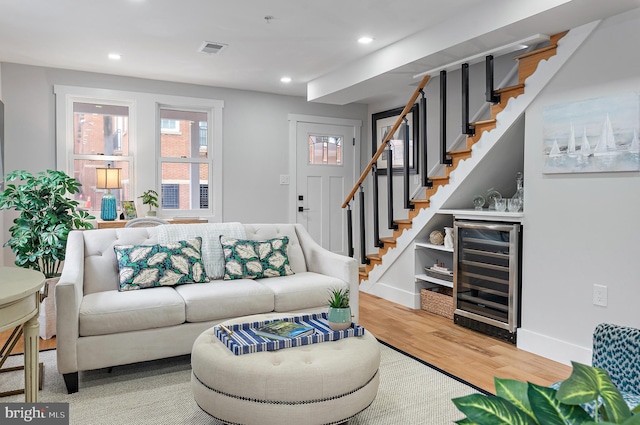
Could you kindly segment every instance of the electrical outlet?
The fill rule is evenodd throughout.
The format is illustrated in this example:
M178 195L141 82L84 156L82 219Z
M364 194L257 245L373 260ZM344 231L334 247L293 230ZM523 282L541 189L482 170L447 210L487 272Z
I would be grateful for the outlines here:
M607 307L607 286L594 284L593 287L593 304L595 305Z
M288 185L290 182L289 175L280 175L280 185Z
M417 175L414 175L413 179L413 183L417 185L418 184L420 183L420 175L416 174Z

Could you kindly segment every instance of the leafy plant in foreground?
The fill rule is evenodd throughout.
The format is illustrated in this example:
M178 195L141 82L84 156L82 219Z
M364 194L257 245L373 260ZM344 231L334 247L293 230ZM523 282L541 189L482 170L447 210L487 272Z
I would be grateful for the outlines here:
M473 394L452 400L458 409L466 415L464 419L457 421L458 424L495 425L511 424L516 425L574 425L599 423L606 424L640 425L640 406L630 409L618 390L612 382L608 373L603 369L572 362L573 370L571 376L561 384L558 390L516 380L495 378L496 395ZM586 410L582 406L590 403L595 408ZM587 410L592 410L593 414L588 413Z

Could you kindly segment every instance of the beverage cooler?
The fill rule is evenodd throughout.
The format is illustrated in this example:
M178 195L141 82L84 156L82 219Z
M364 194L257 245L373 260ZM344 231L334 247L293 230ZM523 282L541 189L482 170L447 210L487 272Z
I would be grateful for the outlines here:
M516 344L516 331L520 323L521 261L521 223L486 222L457 220L454 223L455 244L454 249L454 323Z

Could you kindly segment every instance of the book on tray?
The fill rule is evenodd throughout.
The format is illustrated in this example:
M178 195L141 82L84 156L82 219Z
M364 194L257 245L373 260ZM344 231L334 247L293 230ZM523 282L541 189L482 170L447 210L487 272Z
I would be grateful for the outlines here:
M312 327L302 325L294 322L281 320L277 320L268 323L254 330L255 334L269 339L280 340L288 339L298 337L306 336L314 333L314 328Z

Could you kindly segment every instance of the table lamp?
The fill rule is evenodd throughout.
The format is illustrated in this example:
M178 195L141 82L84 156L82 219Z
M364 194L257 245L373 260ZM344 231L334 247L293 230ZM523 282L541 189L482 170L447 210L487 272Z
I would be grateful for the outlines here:
M110 221L115 220L117 216L116 201L115 197L111 193L111 189L116 189L121 188L121 178L120 176L121 168L111 168L109 163L106 168L96 168L97 178L96 188L101 189L107 189L107 193L102 197L101 206L101 219L105 221Z

